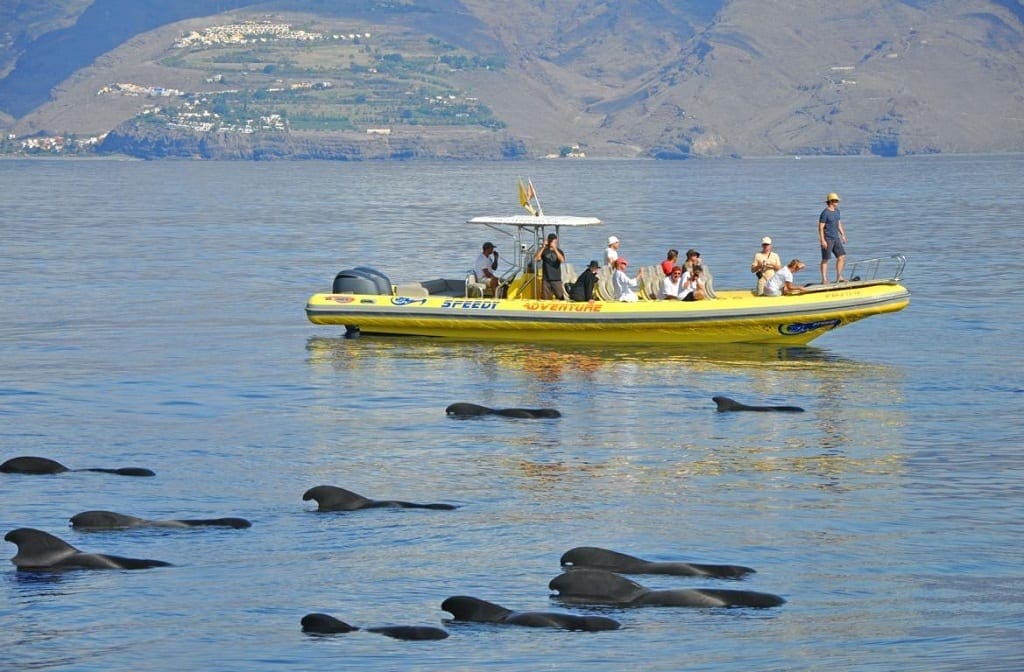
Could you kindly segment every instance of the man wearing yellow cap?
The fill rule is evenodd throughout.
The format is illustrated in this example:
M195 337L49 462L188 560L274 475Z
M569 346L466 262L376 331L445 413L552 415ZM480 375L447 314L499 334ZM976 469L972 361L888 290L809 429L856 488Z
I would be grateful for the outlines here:
M828 261L833 254L836 258L836 282L842 282L846 279L842 276L845 260L845 252L844 245L847 241L838 206L840 198L836 192L830 192L826 197L826 208L820 213L818 225L819 240L821 247L821 274L822 284L827 284Z

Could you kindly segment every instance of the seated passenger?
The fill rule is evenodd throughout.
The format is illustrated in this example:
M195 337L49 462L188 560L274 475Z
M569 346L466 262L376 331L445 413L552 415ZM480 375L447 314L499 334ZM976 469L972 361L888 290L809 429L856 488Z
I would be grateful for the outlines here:
M701 254L693 249L687 250L687 259L683 266L684 272L692 270L695 266L699 266L701 270L701 279L703 286L704 298L713 299L718 297L713 288L713 278L711 270L707 263L701 258Z
M675 268L677 268L678 251L674 249L669 249L667 253L667 258L661 262L661 268L665 275L665 276L669 276Z
M658 299L669 300L678 300L680 297L681 280L683 272L681 266L674 266L670 273L663 279L660 290L658 294Z
M804 289L793 284L793 274L804 268L805 264L798 259L793 259L784 267L778 270L767 282L765 288L765 296L777 296L802 293Z
M637 277L633 279L629 278L625 271L628 264L627 260L620 257L615 262L616 269L612 277L612 283L614 291L615 301L636 302L639 298L636 292L639 286L639 281L642 277L642 268L638 273Z
M482 253L477 257L473 267L474 272L478 282L486 284L493 290L499 283L499 279L495 272L498 268L499 254L492 242L485 242L482 247Z
M569 293L570 300L577 302L588 301L594 301L594 292L597 286L598 280L599 264L597 260L592 260L589 264L587 269L580 273L573 285Z
M703 300L707 298L704 281L702 277L702 269L700 265L696 264L689 270L685 271L680 281L680 287L679 294L680 300L687 301L692 301Z
M692 248L686 251L686 259L683 265L684 272L689 271L696 265L701 265L700 253Z

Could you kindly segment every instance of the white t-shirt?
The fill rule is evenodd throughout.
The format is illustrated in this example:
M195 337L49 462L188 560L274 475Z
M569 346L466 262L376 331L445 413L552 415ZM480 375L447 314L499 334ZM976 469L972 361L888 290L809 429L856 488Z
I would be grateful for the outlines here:
M679 298L683 299L688 295L692 293L698 288L703 289L704 287L704 282L702 277L693 277L691 269L684 272L679 285Z
M669 296L675 298L679 298L679 293L681 280L674 280L671 276L667 276L663 279L660 296L659 298L664 299Z
M765 296L781 296L783 288L785 287L786 282L792 283L793 279L793 275L788 266L782 266L767 282L765 288Z
M613 266L614 262L618 259L619 256L615 248L607 247L605 251L605 263L609 266Z
M489 276L483 271L485 269L495 275L496 275L495 271L491 268L494 260L481 252L474 263L474 270L478 282L484 282Z

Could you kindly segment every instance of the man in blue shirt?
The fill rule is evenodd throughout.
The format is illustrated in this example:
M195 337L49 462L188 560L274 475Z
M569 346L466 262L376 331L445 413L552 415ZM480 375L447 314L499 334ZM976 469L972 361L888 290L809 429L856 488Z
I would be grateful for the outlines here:
M842 276L845 260L845 254L844 244L847 240L840 216L838 205L840 201L838 193L830 192L826 198L826 208L821 212L818 223L819 237L821 248L821 274L822 284L827 284L828 261L833 254L836 258L836 282L842 282L846 279Z

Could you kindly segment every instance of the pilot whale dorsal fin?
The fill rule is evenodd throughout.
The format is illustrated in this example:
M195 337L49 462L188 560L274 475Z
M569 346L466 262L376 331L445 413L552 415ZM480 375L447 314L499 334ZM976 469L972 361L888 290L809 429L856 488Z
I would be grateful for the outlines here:
M672 561L652 561L611 550L595 547L584 546L574 548L564 553L561 558L561 565L571 569L584 568L600 569L627 574L656 574L686 576L708 576L717 578L738 579L749 573L755 573L754 569L738 565L726 565Z
M0 465L0 472L6 473L27 474L55 474L69 471L68 467L54 460L45 457L29 456L19 456L7 460Z
M139 569L155 567L170 566L167 562L156 560L129 558L120 556L83 552L60 539L46 532L31 528L19 528L6 534L4 539L18 545L18 552L11 561L21 570L45 570L75 568L86 569Z
M559 563L564 566L574 566L588 568L607 569L611 571L625 571L638 568L649 563L640 558L619 552L597 547L584 546L571 549L563 554Z
M6 460L0 466L0 472L7 473L41 475L49 475L70 472L96 472L129 476L155 476L155 472L149 469L138 467L112 468L92 468L72 469L56 461L49 458L34 456L21 456Z
M560 412L553 408L491 408L467 402L460 402L449 405L445 410L447 416L461 419L474 418L491 415L519 419L546 419L562 417Z
M319 510L355 510L372 506L373 500L343 488L329 485L318 485L306 491L303 496L303 501L316 500L319 506Z
M20 568L45 567L52 566L80 553L78 549L57 537L41 530L30 528L18 528L7 533L4 539L18 546L18 552L10 561Z
M77 529L89 530L112 529L129 529L145 527L180 528L187 528L205 526L219 526L239 529L251 527L251 523L247 519L233 517L209 519L189 519L151 520L111 511L95 510L78 513L70 519L70 525Z
M650 592L647 588L629 579L609 571L598 569L573 569L554 578L549 584L550 589L558 591L560 597L570 599L600 598L604 601L623 604L634 602Z
M744 411L767 412L775 411L778 412L804 412L804 408L790 405L776 405L772 406L766 405L749 405L738 402L731 398L723 396L715 396L711 398L716 404L716 411L721 412Z
M92 510L79 513L71 517L69 522L72 527L83 529L124 529L143 526L150 522L133 516L110 511L100 510Z
M318 634L329 634L346 633L356 631L360 629L330 615L323 613L311 613L304 616L300 622L303 632Z
M312 499L318 501L318 511L350 511L362 509L391 507L444 510L452 510L458 507L454 505L441 503L423 504L398 500L373 500L343 488L327 485L321 485L308 489L303 496L303 500L307 501Z
M441 606L442 610L452 613L453 617L458 620L467 620L489 622L500 622L513 613L511 610L496 604L477 598L469 596L453 596L445 599Z

